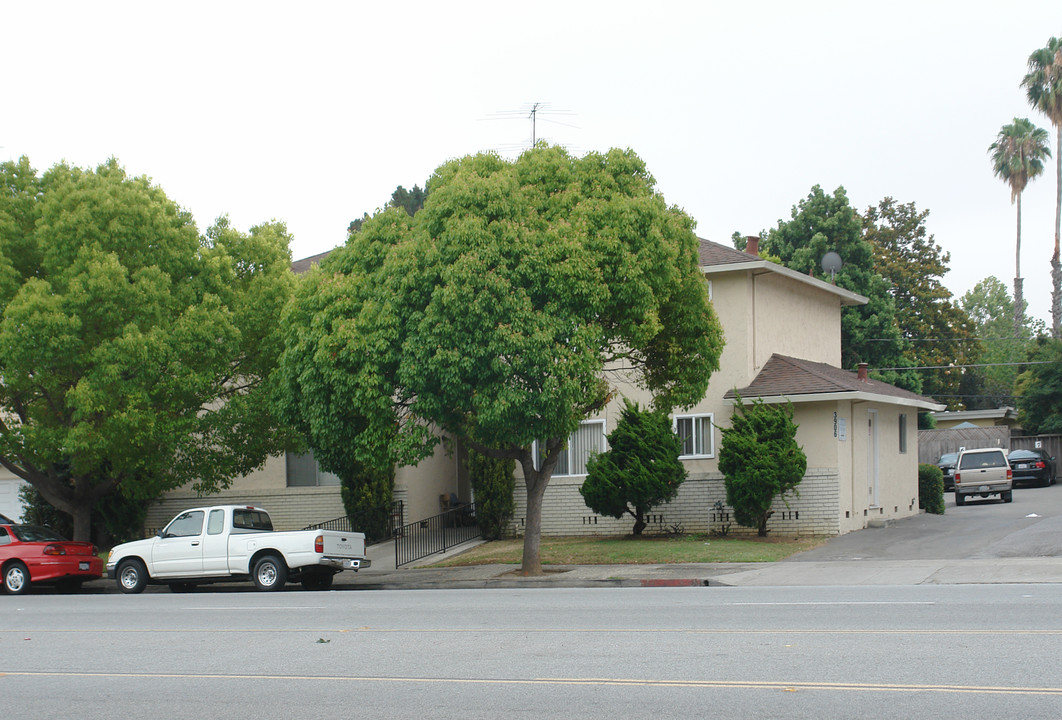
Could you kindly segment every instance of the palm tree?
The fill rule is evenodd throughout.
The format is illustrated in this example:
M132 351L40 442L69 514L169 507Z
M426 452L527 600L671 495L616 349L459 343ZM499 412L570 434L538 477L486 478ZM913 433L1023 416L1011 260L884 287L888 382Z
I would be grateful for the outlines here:
M1051 156L1047 131L1034 126L1028 118L1014 118L1013 123L1003 126L998 134L997 139L988 149L992 154L994 174L1010 185L1012 202L1017 204L1017 232L1015 262L1016 266L1014 285L1014 315L1015 337L1020 337L1025 307L1022 291L1022 281L1020 269L1021 227L1021 195L1029 181L1043 173L1043 160Z
M1021 84L1026 90L1028 99L1031 105L1045 114L1056 129L1056 206L1054 248L1051 262L1052 290L1052 337L1062 337L1062 264L1060 260L1060 236L1062 232L1062 39L1051 37L1046 47L1037 50L1029 56L1028 71Z

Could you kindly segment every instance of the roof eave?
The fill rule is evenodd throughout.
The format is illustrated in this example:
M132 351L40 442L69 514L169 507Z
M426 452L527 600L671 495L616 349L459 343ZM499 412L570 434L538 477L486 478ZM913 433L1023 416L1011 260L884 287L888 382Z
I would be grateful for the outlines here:
M765 273L773 272L836 295L840 297L843 305L861 305L869 303L869 298L839 287L835 285L766 260L760 259L746 262L711 265L701 265L701 271L705 275L744 271Z
M762 400L767 404L793 403L832 402L848 400L856 402L873 402L898 405L931 411L939 411L947 406L929 401L885 395L861 391L845 391L843 392L832 392L766 396L742 395L743 400ZM732 405L738 404L736 398L723 398Z

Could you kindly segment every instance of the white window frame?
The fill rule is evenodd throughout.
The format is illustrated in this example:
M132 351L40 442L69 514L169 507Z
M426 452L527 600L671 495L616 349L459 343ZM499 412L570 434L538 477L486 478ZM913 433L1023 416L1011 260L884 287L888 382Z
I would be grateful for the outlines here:
M906 454L908 446L908 417L906 413L900 413L898 418L899 436L899 454Z
M708 447L709 451L706 453L699 453L685 454L683 449L683 453L678 457L681 459L710 459L715 457L715 451L716 447L715 438L715 432L714 413L693 413L673 416L673 431L678 434L678 425L680 420L691 420L694 431L693 443L695 448L697 446L696 437L696 430L698 426L697 420L703 419L707 419L708 427Z
M598 424L601 428L601 452L607 452L608 446L606 428L606 421L602 419L582 420L579 427ZM565 446L561 451L557 461L560 466L560 458L564 456L567 468L572 468L572 459L571 455L574 433L565 441ZM540 449L543 445L538 441L534 441L532 449L536 470L541 468L541 460ZM587 472L575 473L567 472L561 473L555 468L553 477L574 477L585 476Z

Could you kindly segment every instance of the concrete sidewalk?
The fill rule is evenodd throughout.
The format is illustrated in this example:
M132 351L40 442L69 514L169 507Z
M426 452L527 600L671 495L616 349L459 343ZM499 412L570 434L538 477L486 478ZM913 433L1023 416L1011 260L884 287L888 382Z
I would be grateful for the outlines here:
M519 576L515 565L489 565L443 568L425 567L471 548L472 544L462 545L445 554L428 557L411 567L395 568L393 543L384 543L369 549L372 568L355 573L342 573L336 577L336 584L361 589L416 589L584 587L741 586L792 586L1062 583L1062 557L1026 558L789 561L769 563L752 563L546 566L544 576L531 578Z

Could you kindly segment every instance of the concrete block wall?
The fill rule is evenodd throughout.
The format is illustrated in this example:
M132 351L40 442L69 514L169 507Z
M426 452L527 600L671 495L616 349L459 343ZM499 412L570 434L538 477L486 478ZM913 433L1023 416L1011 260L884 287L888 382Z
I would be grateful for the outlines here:
M726 493L723 475L716 473L691 474L681 486L675 499L652 510L648 515L646 533L684 532L689 533L718 531L728 523L730 535L755 534L756 528L745 528L734 522L732 510L725 506ZM784 536L832 536L840 533L839 476L836 468L813 468L808 470L798 488L799 494L776 499L773 506L774 514L768 522L768 532ZM597 515L587 507L579 491L584 477L563 477L552 479L544 494L542 532L544 536L617 535L630 534L635 520L629 514L620 519ZM526 510L526 487L518 480L515 492L516 507L512 529L516 535L522 535ZM721 514L714 506L720 500L724 506Z
M145 524L146 533L152 534L163 527L176 515L186 509L215 505L236 504L254 505L265 509L269 512L276 530L295 530L319 523L345 516L339 486L322 486L240 491L227 490L207 497L199 497L192 493L172 493L149 508Z

